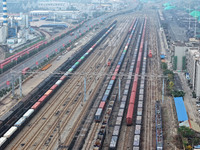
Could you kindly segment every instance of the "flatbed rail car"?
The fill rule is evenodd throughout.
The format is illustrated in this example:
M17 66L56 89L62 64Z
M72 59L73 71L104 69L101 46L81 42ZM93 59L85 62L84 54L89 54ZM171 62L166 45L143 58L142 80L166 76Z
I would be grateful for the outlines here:
M118 21L114 21L109 27L103 30L99 33L100 35L96 37L95 37L94 41L92 40L91 42L94 42L95 40L95 43L89 45L91 46L88 50L88 44L87 46L84 50L84 54L82 53L80 54L83 54L81 58L80 59L80 55L74 56L74 60L76 57L77 62L73 61L74 65L69 68L68 68L65 63L65 67L63 64L59 69L62 71L66 71L66 70L68 71L64 73L62 77L58 76L58 78L52 77L55 80L51 80L53 84L49 87L49 84L45 89L45 93L40 95L40 97L37 96L37 99L35 97L36 97L35 95L31 97L36 99L33 103L31 103L30 107L25 110L22 114L24 114L20 119L18 116L18 120L15 121L18 121L14 123L8 128L0 139L2 142L0 146L0 149L3 149L16 135L16 134L20 132L20 131L24 126L31 118L31 117L35 115L39 110L49 99L56 90L65 82L67 77L69 77L70 73L76 70L78 67L90 54L105 38L113 29L116 25L116 22ZM71 63L73 62L71 61L70 61ZM48 77L50 78L49 80L52 78ZM6 137L6 142L5 140ZM79 57L79 61L78 59Z

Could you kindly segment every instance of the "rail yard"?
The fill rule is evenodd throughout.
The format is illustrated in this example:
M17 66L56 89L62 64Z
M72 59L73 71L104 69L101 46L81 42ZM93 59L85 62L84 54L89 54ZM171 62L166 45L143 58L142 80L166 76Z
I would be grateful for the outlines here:
M102 17L105 22L91 39L75 53L21 100L10 110L0 118L0 149L13 150L54 150L58 149L81 150L151 150L174 149L176 142L176 134L168 131L175 125L176 117L174 116L172 102L161 102L164 94L161 89L164 87L163 82L166 77L162 73L160 57L162 44L157 31L159 21L159 17L156 11L144 6L139 5L132 10L125 11ZM47 70L52 65L47 63L38 73L42 70ZM74 35L75 30L69 32L69 36ZM173 143L168 137L173 137ZM11 60L4 60L5 64ZM163 119L167 116L172 119ZM44 40L39 43L44 45ZM26 53L27 49L20 53ZM87 26L84 21L83 26ZM34 50L34 46L29 48Z

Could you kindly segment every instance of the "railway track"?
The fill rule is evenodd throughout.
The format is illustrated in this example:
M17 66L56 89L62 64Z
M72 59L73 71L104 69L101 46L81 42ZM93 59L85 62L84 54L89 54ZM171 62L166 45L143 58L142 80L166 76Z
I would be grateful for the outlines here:
M26 145L23 149L27 149L31 146L35 139L39 140L40 142L37 143L41 143L41 140L43 139L38 139L38 136L41 135L41 132L48 131L48 132L51 130L44 130L44 129L50 122L52 117L55 117L53 121L52 128L55 128L56 125L58 120L56 118L54 114L58 112L61 112L59 115L61 116L59 117L63 116L68 109L73 109L68 111L72 112L68 115L72 115L75 109L71 108L73 105L74 101L69 101L69 103L68 104L64 104L66 103L66 99L76 99L76 98L83 86L83 83L80 82L83 81L83 77L79 76L78 78L76 77L72 77L72 82L68 83L70 84L65 84L61 91L54 97L53 96L54 101L50 103L50 104L40 116L34 123L30 129L28 131L22 138L22 139L26 139L28 143ZM97 61L95 60L101 61L102 57L99 57L99 56L96 52L95 57L94 57L85 63L83 65L82 69L80 69L76 70L82 72L85 70L89 70L84 68L88 68L90 69L91 65L90 67L91 62ZM33 128L35 128L39 129L36 133L32 134L34 135L29 141L26 137L32 132ZM49 119L43 121L45 122L41 124L43 125L39 127L35 127L35 125L40 125L41 123L39 123L42 118L47 118ZM17 145L21 145L19 144L23 142L20 139L19 143L17 143L13 149L17 149ZM65 106L63 110L64 111L61 111L62 104L63 105ZM50 116L47 116L47 115L50 111L51 110L52 111ZM79 100L79 103L76 103L75 107L77 107L80 102ZM61 100L58 105L57 102L58 100ZM67 95L63 95L64 92ZM47 133L45 137L47 137L48 134ZM65 92L68 91L67 93Z
M117 81L112 93L110 94L113 96L115 96L115 98L110 98L110 103L111 101L115 102L115 103L112 109L113 109L112 114L112 117L111 116L110 118L111 114L107 117L110 117L109 121L109 123L106 123L110 125L113 121L115 124L115 121L116 117L113 116L115 113L115 116L118 115L114 112L118 112L120 105L119 101L118 100L118 84L119 84L118 81ZM133 38L128 50L128 52L126 56L123 64L121 69L120 70L119 74L124 74L127 69L128 64L130 57L133 53L131 51L133 48L133 44L135 43L135 39L136 35L134 33L134 38ZM110 137L108 134L112 133L113 129L113 127L105 126L106 130L106 135L102 149L108 149L109 145L112 135ZM123 78L125 77L120 77L122 81L121 85L122 84L123 86L124 82L123 84ZM108 105L107 110L110 109L111 109ZM106 113L103 118L108 114ZM91 150L92 146L92 144L90 148ZM96 137L99 135L96 133L97 136ZM124 89L120 90L123 91L123 90ZM129 131L131 131L130 129ZM122 92L121 93L122 95ZM112 122L111 120L112 119ZM129 141L130 143L130 140ZM93 144L94 146L94 143Z
M56 139L55 134L56 126L59 120L58 118L62 118L64 116L65 112L68 112L68 116L63 124L61 121L61 131L63 130L65 126L69 121L67 118L70 118L82 101L80 99L84 98L83 97L82 95L81 97L79 92L83 86L81 82L84 78L79 76L78 79L76 77L72 77L72 80L66 84L61 88L61 92L58 92L58 95L54 96L53 99L56 99L52 102L49 102L49 104L42 114L41 114L39 118L37 118L28 130L20 139L15 145L12 149L17 149L19 148L28 149L32 146L34 146L33 150L34 149L44 149L52 147L55 144L52 144L49 146L44 147L45 143L49 140L49 136L52 141L51 135L54 134L54 138L52 139ZM84 68L82 69L78 69L77 71L83 72L83 70L89 72L87 73L91 73L95 71L100 73L102 68L105 70L103 61L104 54L99 57L99 53L95 53L93 57L85 63L84 64ZM68 97L70 97L76 101L78 101L75 105L74 107L74 101L67 102L69 104L66 104L66 99L69 100L70 98ZM86 92L90 92L88 90L90 86L93 83L95 83L93 78L90 82L89 80L89 85ZM40 129L33 133L34 129L33 128L34 125L38 125L37 129ZM98 67L100 69L96 69L96 64L101 64L102 67ZM111 51L105 53L105 55L111 55ZM45 120L42 124L42 126L39 126L41 120ZM28 139L28 134L34 135L30 140L30 136ZM51 112L49 116L47 116L47 110L49 113L49 109ZM51 122L51 128L48 127L50 122ZM75 95L79 95L79 100L76 99L78 97ZM52 140L54 141L50 143L55 143L56 140ZM65 108L60 109L63 105ZM65 97L62 93L66 93ZM51 121L50 118L55 118ZM91 67L90 63L91 65L93 61L93 65ZM59 100L59 104L57 104L58 102L57 101ZM41 136L41 134L44 135L46 136ZM28 143L26 144L21 144L23 143ZM55 116L59 115L59 117ZM40 135L40 139L38 137ZM87 110L87 107L86 109L83 110ZM78 124L77 122L76 125ZM74 134L69 134L72 135Z
M161 84L159 76L160 74L159 68L160 66L159 61L160 63L158 47L157 31L156 31L154 23L149 18L150 25L148 31L149 35L148 33L149 38L148 40L148 44L153 53L153 58L150 58L148 62L148 76L151 78L148 78L147 83L146 103L145 108L145 122L144 131L143 148L146 149L155 149L156 145L155 136L155 104L156 100L160 100L161 96L160 90L158 89L161 89L160 83Z
M91 110L88 116L90 116L85 120L87 120L82 128L85 130L81 130L81 131L76 141L76 145L74 145L73 149L80 149L80 146L83 141L83 139L87 136L87 138L84 141L83 149L87 150L88 149L92 149L94 143L93 142L94 138L95 140L96 135L95 133L97 132L100 127L100 124L94 123L91 125L92 120L93 122L93 117L92 117L94 114L97 108L99 103L96 99L96 102L94 103L98 103L98 104L94 104L94 105ZM112 43L116 42L114 43L122 43L120 42L121 38L119 38L123 33L125 29L128 24L129 23L126 18L122 20L126 20L126 21L122 23L126 23L125 24L121 24L119 28L120 30L119 29L117 36L116 34L117 40L112 42ZM121 44L117 44L117 48L115 49L119 49L119 48ZM86 135L86 131L90 130L89 133ZM116 56L118 52L114 52L116 53L114 55ZM90 124L92 129L88 128L90 127ZM123 37L124 35L122 37L124 38L126 37ZM101 95L104 93L100 94ZM112 68L111 70L113 70ZM101 97L100 95L99 97ZM96 105L96 107L94 106ZM88 136L87 135L89 135L90 136Z

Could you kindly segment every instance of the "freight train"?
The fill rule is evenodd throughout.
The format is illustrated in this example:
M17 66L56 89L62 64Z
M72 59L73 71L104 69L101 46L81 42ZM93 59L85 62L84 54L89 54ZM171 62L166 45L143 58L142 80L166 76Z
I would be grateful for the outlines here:
M142 59L143 48L145 35L146 25L146 19L145 19L143 27L142 37L140 46L139 51L136 67L134 79L132 87L131 94L129 101L128 109L127 113L126 120L127 125L132 125L133 121L133 116L135 104L136 98L137 89L138 85L138 76L140 72L141 61ZM141 117L137 117L138 120Z
M136 61L137 58L140 45L142 31L143 29L143 27L141 27L136 45L135 51L132 59L130 68L129 69L129 75L126 81L124 92L122 96L120 108L118 112L117 119L115 124L113 133L111 139L109 147L112 150L113 150L117 149L117 145L120 134L120 131L122 123L122 119L125 113L125 107L121 107L121 105L126 105L128 99L129 91L131 87L131 77L135 67ZM135 148L139 147L135 145L139 145L140 136L141 130L142 120L141 118L143 110L144 89L145 85L145 77L143 76L141 78L140 92L138 105L137 114L138 117L136 119L135 134L133 146ZM142 76L146 71L146 64L147 58L146 60L147 50L145 49L144 53L142 71ZM116 132L117 131L119 132Z
M94 145L94 150L101 149L104 139L106 135L106 132L108 123L114 104L116 100L116 98L110 98L111 93L113 88L114 88L114 84L116 81L117 75L122 65L131 41L137 25L138 24L138 20L136 19L135 18L131 26L131 32L128 33L130 34L127 42L120 57L116 67L110 81L109 82L106 90L105 91L99 106L96 112L95 116L95 120L96 122L100 122L102 118L103 114L103 110L105 109L107 103L109 103L108 108L106 112L106 114L102 122L101 128L100 129L98 133L98 136ZM121 105L120 104L120 109L125 109L125 105L123 101ZM121 118L118 118L119 120L119 124L121 124L122 119L122 115ZM117 134L118 133L120 129L115 129L116 132L113 134ZM102 109L102 102L104 107ZM130 77L131 79L131 76ZM120 120L121 119L121 122Z
M116 78L119 71L122 65L122 63L124 59L129 46L131 40L135 30L136 24L137 26L137 21L134 20L133 25L130 27L132 27L132 31L129 37L126 45L123 51L116 67L110 81L109 82L109 83L106 90L105 91L100 104L96 112L95 116L95 120L96 122L100 122L101 120L101 116L102 116L105 105L109 98L113 87L114 87L114 83L116 82ZM103 108L100 106L104 106Z
M39 110L49 99L56 90L63 84L73 71L75 71L79 66L93 51L104 39L111 31L115 28L117 21L114 21L107 29L103 31L105 33L96 41L97 42L90 47L85 54L76 61L71 67L56 81L53 84L50 88L45 90L47 91L42 95L40 97L36 102L30 104L30 108L25 112L22 112L24 104L24 102L20 102L4 116L3 115L0 119L0 122L1 132L5 129L7 122L8 121L13 117L15 113L17 113L22 117L18 119L7 131L3 133L1 138L0 139L0 149L3 149L16 135L23 127ZM49 80L49 81L53 81L55 80L50 80L51 78L55 78L51 76L46 80L50 79ZM66 66L62 66L62 68L64 67ZM26 102L29 103L31 102Z

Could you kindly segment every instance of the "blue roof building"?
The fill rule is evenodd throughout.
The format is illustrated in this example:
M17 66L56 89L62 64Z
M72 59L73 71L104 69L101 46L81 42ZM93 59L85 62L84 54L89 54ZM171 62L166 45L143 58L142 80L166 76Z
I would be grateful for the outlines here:
M180 122L182 122L188 120L188 118L187 114L183 100L183 98L181 97L174 97L174 99L177 115L179 123Z

